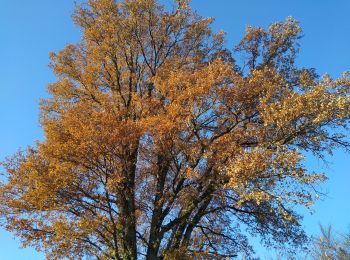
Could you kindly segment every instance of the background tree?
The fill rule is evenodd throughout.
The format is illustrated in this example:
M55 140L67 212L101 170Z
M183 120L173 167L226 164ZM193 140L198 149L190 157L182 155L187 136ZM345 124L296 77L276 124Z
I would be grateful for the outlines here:
M336 147L349 147L344 134L350 114L350 80L347 73L335 81L326 75L320 79L312 69L297 68L295 62L301 30L297 22L291 18L271 25L268 29L248 27L244 37L232 53L224 47L224 33L213 34L210 28L212 19L200 17L189 9L188 1L177 0L169 11L154 0L91 0L86 4L77 6L73 21L81 28L82 38L79 43L68 45L58 53L51 55L51 66L58 80L47 87L52 96L41 103L41 120L46 140L11 157L3 163L7 180L0 187L0 209L3 225L22 239L24 245L45 251L49 259L69 258L74 259L90 256L100 259L173 259L200 258L217 259L235 256L239 251L249 255L251 250L242 227L254 235L258 234L267 245L288 244L295 248L305 242L306 237L300 226L300 216L292 209L296 205L310 206L316 197L315 185L326 178L323 174L308 173L303 165L303 151L309 151L320 157Z
M327 260L334 259L341 260L345 260L350 259L350 232L344 233L334 233L332 226L325 227L320 224L320 233L319 237L318 237L313 240L313 244L311 248L311 254L314 259Z

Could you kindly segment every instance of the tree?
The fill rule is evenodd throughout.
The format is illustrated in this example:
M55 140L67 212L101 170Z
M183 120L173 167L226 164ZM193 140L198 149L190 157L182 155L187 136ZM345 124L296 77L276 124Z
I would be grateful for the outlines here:
M52 96L41 102L41 122L46 139L4 161L6 180L0 187L0 209L3 225L22 239L24 245L45 251L49 259L93 257L99 259L182 259L191 258L218 259L235 256L239 251L248 254L252 251L244 230L261 237L267 245L289 244L296 248L307 239L299 224L301 218L293 208L296 204L310 206L317 196L316 185L327 178L322 174L308 172L303 165L303 151L310 151L319 157L337 147L350 147L345 139L344 130L349 119L350 81L348 74L334 80L328 76L318 77L313 69L299 68L294 63L302 30L297 21L289 17L286 21L272 24L268 29L248 27L245 35L233 52L225 48L225 33L214 34L210 28L213 19L200 17L190 9L188 0L176 0L172 8L167 9L155 0L92 0L76 7L74 22L81 28L82 38L79 43L68 45L58 53L51 55L51 66L58 80L47 87Z
M311 250L311 254L314 259L328 260L332 259L345 260L350 259L350 232L342 234L334 234L332 226L323 227L325 226L320 225L320 229L321 233L318 238L314 239L313 244Z

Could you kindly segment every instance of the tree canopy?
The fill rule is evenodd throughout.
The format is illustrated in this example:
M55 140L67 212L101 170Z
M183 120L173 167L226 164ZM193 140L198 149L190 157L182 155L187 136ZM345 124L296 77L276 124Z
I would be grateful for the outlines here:
M338 147L349 148L344 135L350 115L350 78L346 72L336 80L327 75L320 78L312 68L299 68L295 62L302 31L297 21L289 16L285 21L271 24L268 29L247 27L245 36L231 52L225 45L225 33L211 31L212 18L203 18L191 10L187 0L175 0L171 8L166 8L155 0L89 0L86 4L77 5L73 19L83 33L80 42L68 45L57 53L51 53L51 67L58 80L47 87L51 97L41 101L41 122L45 135L45 140L3 161L6 179L0 186L0 213L3 225L19 237L25 246L31 246L46 253L49 259L79 259L85 257L100 259L220 259L242 253L249 255L252 251L246 234L258 235L268 245L288 244L295 248L307 240L301 226L301 218L294 209L298 205L310 206L317 197L317 184L325 180L325 175L308 171L303 164L305 151L320 157Z

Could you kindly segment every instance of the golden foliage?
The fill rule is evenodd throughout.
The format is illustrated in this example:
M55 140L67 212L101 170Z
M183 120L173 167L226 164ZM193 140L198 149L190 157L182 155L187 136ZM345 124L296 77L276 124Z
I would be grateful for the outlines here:
M212 19L201 18L190 10L188 1L176 1L172 10L168 10L153 0L91 0L85 5L78 6L74 16L75 23L81 28L83 35L79 44L70 44L58 53L51 54L51 66L58 80L47 87L52 97L41 102L41 121L45 134L45 140L4 162L7 179L0 187L0 210L5 226L22 238L24 245L30 245L46 252L50 259L68 258L73 259L92 256L102 259L134 259L144 254L148 260L163 256L168 259L183 257L209 259L232 256L239 251L251 251L246 238L235 222L247 227L251 232L260 234L266 242L301 244L306 238L299 225L300 218L293 210L294 205L310 206L317 197L314 186L326 178L323 174L309 173L302 164L304 151L310 151L320 156L338 146L348 147L340 128L346 128L350 113L350 81L348 73L333 81L328 75L319 80L313 70L296 67L294 63L301 31L297 22L288 16L285 22L274 23L268 29L248 27L245 36L232 54L224 46L224 33L213 34L210 28ZM232 58L239 53L246 58L241 65Z

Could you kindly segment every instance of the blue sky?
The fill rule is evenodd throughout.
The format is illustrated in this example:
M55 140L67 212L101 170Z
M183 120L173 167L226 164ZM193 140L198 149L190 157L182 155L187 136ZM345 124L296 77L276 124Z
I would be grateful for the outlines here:
M2 122L0 129L0 160L9 155L13 154L18 148L33 144L35 140L42 139L42 133L38 121L38 104L39 98L48 96L45 90L47 84L55 80L48 66L48 52L57 51L69 43L79 41L79 31L74 27L70 17L74 5L72 0L65 1L51 0L0 0L1 5L0 12L0 115ZM302 66L317 68L319 75L328 72L332 76L337 77L345 70L350 70L350 50L349 46L350 38L350 1L346 0L264 0L193 0L192 5L201 15L215 17L214 30L222 29L228 33L228 47L232 47L242 37L246 24L266 26L275 21L281 21L290 15L299 20L304 30L305 37L301 41L301 51L297 62ZM350 194L349 155L341 151L336 151L333 157L327 159L332 163L327 166L320 161L308 157L306 164L310 170L320 170L326 172L330 179L321 189L329 194L324 200L317 203L314 208L315 213L311 215L305 211L304 225L307 232L312 235L318 231L318 223L328 224L332 223L337 231L344 231L350 223ZM25 259L44 259L44 255L36 253L33 249L19 249L20 243L4 230L0 230L0 246L1 258L10 260Z

